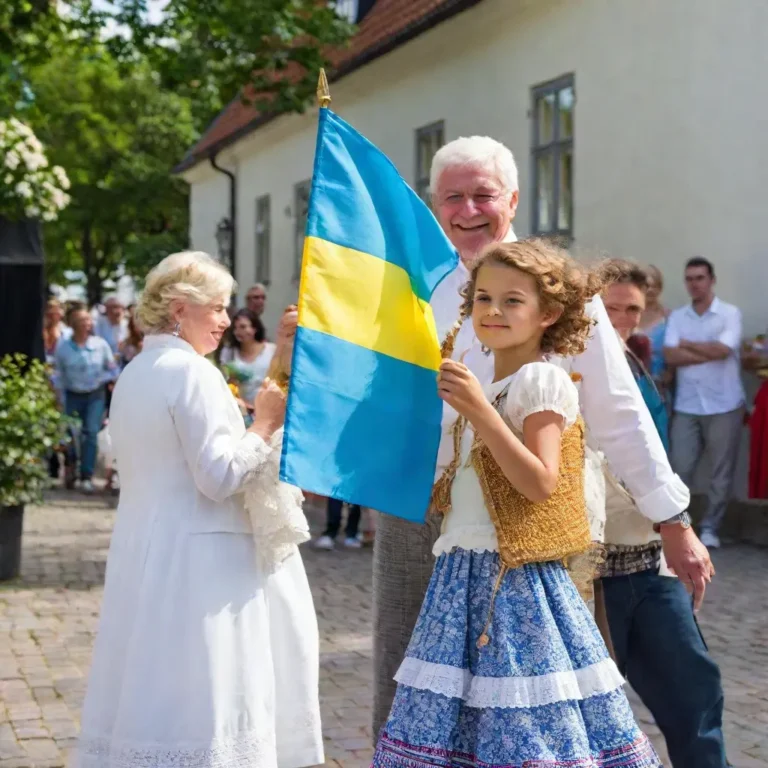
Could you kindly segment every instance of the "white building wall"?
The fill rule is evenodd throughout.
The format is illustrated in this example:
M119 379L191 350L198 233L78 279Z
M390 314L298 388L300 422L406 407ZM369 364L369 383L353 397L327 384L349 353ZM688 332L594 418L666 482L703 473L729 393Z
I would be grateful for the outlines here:
M690 255L704 254L718 266L720 295L744 308L746 330L756 332L767 325L761 296L768 273L768 236L761 222L766 208L764 170L768 165L768 104L758 95L764 92L763 73L768 70L768 2L708 0L609 0L553 1L488 0L332 85L333 108L387 153L411 184L415 173L415 128L443 119L447 138L486 132L509 145L518 159L522 192L516 227L521 235L530 231L530 87L571 72L576 83L574 220L577 246L588 253L609 253L660 265L668 278L667 300L673 305L684 301L681 267ZM220 161L238 168L238 279L243 294L255 275L255 197L272 195L272 281L267 321L274 324L280 305L295 298L293 185L311 175L317 111L311 108L305 116L288 116L272 122L222 154ZM215 225L227 209L227 179L206 166L192 172L192 242L215 253Z
M224 175L216 171L206 162L192 169L185 177L190 184L190 241L192 249L204 251L218 259L218 247L216 239L216 228L222 218L229 215L229 179Z
M764 224L768 203L764 171L768 166L768 105L764 80L768 65L768 2L745 0L487 0L332 85L333 108L386 153L411 185L415 182L415 129L444 119L446 140L470 134L489 134L511 147L518 161L522 193L515 226L519 235L529 234L531 218L530 151L530 88L569 73L575 75L574 231L577 249L587 257L608 254L659 265L666 277L665 301L673 307L686 301L681 272L687 258L700 254L713 260L719 273L719 296L743 308L745 333L763 332L768 324L763 295L768 287L768 230ZM282 117L241 140L219 159L238 168L238 278L241 298L255 277L255 198L271 194L271 282L266 321L273 330L282 307L295 300L293 186L311 175L317 111L314 107L304 115ZM195 169L188 176L192 184L192 239L194 246L215 252L214 227L227 208L226 178Z

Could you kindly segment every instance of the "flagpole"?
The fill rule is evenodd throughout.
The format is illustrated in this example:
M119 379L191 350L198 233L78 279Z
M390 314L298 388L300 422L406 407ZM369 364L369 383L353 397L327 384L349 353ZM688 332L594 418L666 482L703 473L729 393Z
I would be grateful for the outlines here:
M275 355L267 373L267 377L273 380L281 389L285 393L287 393L289 382L288 365L286 361L281 359L282 355ZM320 68L316 94L318 106L322 109L328 108L331 102L331 97L327 77L324 68ZM286 312L296 311L296 307L292 305L286 309Z

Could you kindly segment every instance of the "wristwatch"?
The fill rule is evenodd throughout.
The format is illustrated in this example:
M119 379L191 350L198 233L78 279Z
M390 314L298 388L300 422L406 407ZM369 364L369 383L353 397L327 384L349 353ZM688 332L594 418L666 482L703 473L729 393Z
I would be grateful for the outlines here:
M691 518L688 512L684 511L666 520L659 523L655 523L653 526L654 532L660 533L661 526L668 525L680 525L685 530L691 528L692 523Z

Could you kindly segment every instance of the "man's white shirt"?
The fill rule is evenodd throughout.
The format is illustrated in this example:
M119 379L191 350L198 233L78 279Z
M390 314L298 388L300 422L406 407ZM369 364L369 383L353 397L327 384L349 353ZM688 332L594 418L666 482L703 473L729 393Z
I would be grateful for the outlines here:
M564 358L553 355L551 361L582 377L579 387L582 413L592 438L603 452L613 473L627 486L642 514L654 522L666 520L687 509L690 501L690 491L672 470L657 430L635 381L601 299L597 297L587 304L587 313L597 321L584 352L580 356ZM458 318L462 301L459 291L467 282L470 273L461 261L459 266L438 285L430 302L441 342ZM462 359L484 386L493 381L493 357L484 355L468 317L457 336L453 359ZM450 429L456 417L455 411L445 404L443 418L443 434L438 455L437 478L452 459L453 451ZM504 241L517 240L511 229Z
M721 342L733 351L727 358L678 368L676 374L676 392L674 410L681 413L704 416L727 413L735 410L744 404L745 396L739 366L739 352L742 335L742 316L738 308L715 297L707 311L700 316L690 304L675 310L670 315L666 327L664 347L678 347L682 340L697 342Z

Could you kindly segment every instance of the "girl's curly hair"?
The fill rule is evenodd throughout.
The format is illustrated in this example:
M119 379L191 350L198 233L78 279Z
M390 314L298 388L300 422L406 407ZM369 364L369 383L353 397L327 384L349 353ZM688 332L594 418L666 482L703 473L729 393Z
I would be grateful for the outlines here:
M495 263L513 267L535 277L542 311L560 309L560 316L543 334L541 344L542 352L563 355L577 355L584 351L594 321L585 312L585 304L602 289L602 280L599 274L588 269L578 263L563 249L543 239L532 238L515 242L492 244L484 250L472 268L469 281L461 290L463 301L459 320L449 332L442 346L442 357L452 356L456 336L463 321L472 314L477 277L481 268L486 264Z

